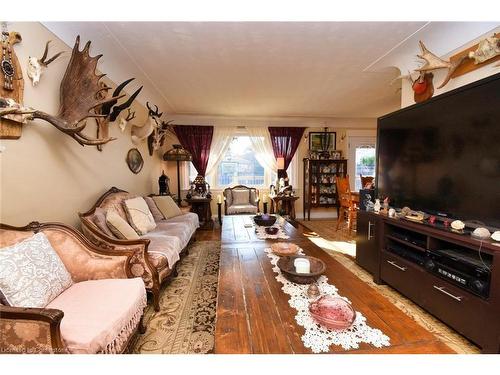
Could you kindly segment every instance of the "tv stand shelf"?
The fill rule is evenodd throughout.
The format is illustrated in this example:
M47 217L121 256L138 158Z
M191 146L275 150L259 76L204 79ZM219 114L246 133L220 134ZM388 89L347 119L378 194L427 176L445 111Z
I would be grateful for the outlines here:
M386 283L482 348L482 353L500 353L500 246L490 241L480 241L473 239L468 235L463 235L441 230L425 225L392 218L370 212L358 211L356 262L372 274L375 282L379 284ZM433 254L444 255L450 250L462 253L471 263L477 258L477 263L480 269L484 270L483 262L490 270L489 292L481 292L462 285L462 281L436 272L431 262ZM489 289L477 289L483 291Z

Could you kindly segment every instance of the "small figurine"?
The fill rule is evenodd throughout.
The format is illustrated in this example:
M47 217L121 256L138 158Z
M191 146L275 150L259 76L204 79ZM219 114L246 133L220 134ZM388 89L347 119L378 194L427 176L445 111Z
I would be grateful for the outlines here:
M428 220L430 224L435 224L436 218L436 216L432 215L431 215Z
M377 213L379 213L381 208L380 198L379 200L378 197L375 201L374 207L374 211Z

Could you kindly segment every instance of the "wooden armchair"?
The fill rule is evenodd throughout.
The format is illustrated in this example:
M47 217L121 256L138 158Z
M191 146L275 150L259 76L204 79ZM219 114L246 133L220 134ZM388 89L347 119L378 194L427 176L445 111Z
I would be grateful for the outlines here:
M226 188L223 193L224 197L224 211L225 215L238 214L255 214L260 211L259 206L259 189L249 187L242 185L238 185L231 188Z
M92 243L79 232L63 224L33 222L24 227L16 227L0 223L0 247L8 247L31 237L36 233L44 233L71 276L73 284L53 300L44 308L19 307L0 304L0 353L118 353L127 351L137 332L144 332L142 321L143 310L146 305L146 293L142 279L134 278L132 271L133 259L141 251L132 247L118 251L98 247ZM105 314L118 318L125 325L111 324ZM106 337L101 333L107 330L111 333ZM86 318L90 320L87 325Z
M352 224L356 218L357 210L357 206L356 201L350 189L349 178L348 174L344 177L336 177L336 183L339 202L339 216L337 221L337 225L336 229L338 230L342 221L343 221L346 215L348 219L348 226L349 234L351 234L352 229L353 225Z

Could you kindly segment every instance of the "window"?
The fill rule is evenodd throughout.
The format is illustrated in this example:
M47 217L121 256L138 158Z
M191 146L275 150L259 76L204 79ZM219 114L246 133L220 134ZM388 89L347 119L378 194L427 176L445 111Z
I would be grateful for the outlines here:
M212 187L224 187L238 185L243 185L261 187L268 185L274 175L273 171L265 171L263 167L257 160L249 137L242 135L234 137L228 149L217 167L216 171L213 176L207 176L207 180ZM189 169L189 180L193 181L197 174L196 170L190 162Z

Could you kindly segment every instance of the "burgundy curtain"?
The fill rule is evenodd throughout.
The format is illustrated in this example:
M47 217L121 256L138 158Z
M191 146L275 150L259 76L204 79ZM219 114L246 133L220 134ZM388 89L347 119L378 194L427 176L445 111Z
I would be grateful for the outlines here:
M174 130L182 147L191 153L193 158L192 162L197 171L201 176L205 177L205 174L208 162L212 140L213 134L213 126L176 125L175 124Z
M285 162L284 165L286 171L301 141L304 132L306 127L270 127L268 128L270 135L275 158L283 157Z

